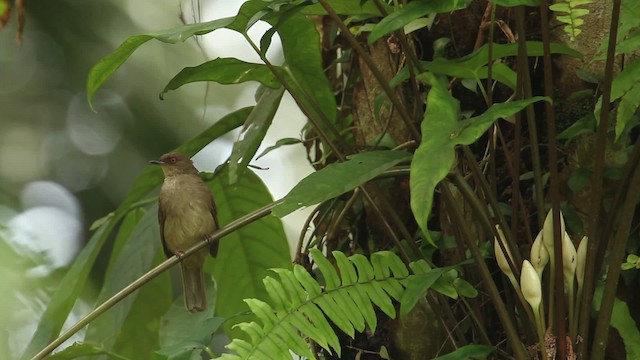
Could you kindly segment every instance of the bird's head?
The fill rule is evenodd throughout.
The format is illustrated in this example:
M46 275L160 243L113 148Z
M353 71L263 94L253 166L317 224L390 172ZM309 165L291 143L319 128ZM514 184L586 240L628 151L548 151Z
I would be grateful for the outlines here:
M166 177L169 176L187 174L199 174L198 170L194 166L192 161L189 157L184 154L177 152L171 152L161 156L159 160L151 160L150 163L160 165Z

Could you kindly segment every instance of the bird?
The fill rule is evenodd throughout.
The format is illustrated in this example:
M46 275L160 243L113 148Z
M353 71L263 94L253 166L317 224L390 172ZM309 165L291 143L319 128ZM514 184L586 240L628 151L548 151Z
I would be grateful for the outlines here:
M163 155L157 160L151 160L150 163L160 165L164 174L164 180L160 190L159 197L158 217L161 239L165 254L169 257L174 255L179 256L219 228L216 206L209 188L205 183L191 160L187 155L177 152L170 152ZM207 310L207 300L203 266L209 252L214 258L217 254L218 242L216 241L210 247L208 252L205 247L189 257L181 259L181 267L185 306L188 311L193 313Z

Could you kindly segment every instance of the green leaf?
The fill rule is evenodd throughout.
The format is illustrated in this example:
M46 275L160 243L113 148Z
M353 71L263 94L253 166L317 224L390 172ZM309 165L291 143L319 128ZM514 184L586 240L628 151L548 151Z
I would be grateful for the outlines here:
M241 176L249 163L253 158L258 148L262 142L271 124L284 93L284 87L276 89L265 88L257 104L247 118L240 140L236 141L233 146L229 161L229 182L232 184L236 182L239 176Z
M112 350L122 356L132 358L149 358L155 349L159 347L160 318L167 310L171 304L172 294L171 281L167 272L145 285L139 290L127 317L122 326ZM119 252L112 251L112 263L106 273L110 273L116 269ZM152 260L152 264L158 264L165 260L165 255L163 251L156 251L155 259ZM121 236L129 241L140 241L142 239L130 238L130 235ZM118 235L120 237L123 230L124 223L131 216L127 215ZM139 208L131 213L143 213ZM159 238L150 240L158 242ZM136 218L142 216L138 214Z
M410 173L411 205L416 221L424 233L428 234L427 223L431 210L433 199L433 194L438 183L443 180L453 165L455 154L454 148L458 145L468 145L476 141L497 119L511 116L532 103L546 98L540 97L506 103L496 104L491 107L484 113L476 117L460 121L460 106L458 101L450 95L443 84L433 75L429 73L428 77L432 86L427 98L427 109L421 126L423 134L429 134L420 145L416 151L412 161Z
M98 305L102 303L152 268L153 262L160 247L160 236L157 218L157 206L154 206L137 224L126 243L118 254L117 259L106 275L103 287L97 300ZM131 309L140 292L134 292L110 309L107 316L98 317L89 324L85 340L100 343L107 349L111 349L130 314Z
M621 99L620 105L618 107L618 116L615 129L616 137L617 141L623 132L628 122L640 105L640 100L638 100L640 84L640 59L636 59L626 66L624 70L615 76L611 85L611 102ZM602 97L601 95L595 106L594 113L596 120L599 124L602 105Z
M161 327L159 332L160 344L161 348L153 354L153 359L188 359L195 353L199 357L203 349L211 343L212 334L219 329L225 320L224 318L212 317L212 306L208 311L197 313L190 313L185 310L183 297L179 296L175 300L168 311L162 317L158 317ZM209 301L215 298L215 289L207 284L207 293Z
M455 351L445 355L437 357L433 360L474 360L487 359L490 354L494 351L494 347L488 345L484 345L470 344L461 347Z
M175 90L185 84L202 81L211 81L223 84L236 84L249 81L257 81L266 86L272 88L278 88L279 82L269 68L265 64L250 63L234 58L218 58L193 67L187 67L181 70L177 75L172 78L160 94L161 100L164 94L171 90Z
M80 343L76 342L63 350L56 353L47 357L47 359L52 360L63 360L74 359L94 355L99 355L110 354L103 347L97 344L87 343Z
M428 291L432 286L442 275L447 269L443 268L436 268L410 278L407 282L405 291L400 302L400 314L404 317L413 309L420 299L424 299Z
M396 10L381 20L372 30L369 36L368 43L371 44L380 38L388 34L405 26L415 20L431 13L441 13L450 12L465 8L471 3L471 0L459 0L455 1L447 0L430 0L426 1L413 1L402 7Z
M78 255L60 283L56 284L57 290L49 302L46 309L39 322L35 332L21 358L24 359L29 359L56 338L60 332L61 328L85 284L97 256L101 250L111 225L111 220L97 230Z
M153 38L164 42L171 43L183 42L194 35L201 35L229 25L235 18L225 18L208 22L186 25L163 31L131 36L126 40L112 53L98 62L91 70L88 76L87 83L87 100L93 110L92 99L97 91L102 85L132 54L137 48Z
M266 148L261 154L256 157L256 160L266 155L270 152L280 147L287 145L291 145L303 143L301 142L303 141L297 138L282 138L284 139L279 139L275 144Z
M299 13L290 17L279 25L278 33L282 42L283 52L288 69L295 82L291 83L294 93L301 97L302 104L308 109L312 117L319 120L321 124L326 122L335 123L337 107L334 94L327 78L324 73L323 62L320 43L320 38L315 23Z
M627 359L640 359L640 332L630 312L628 305L623 301L617 298L615 298L610 323L618 332L624 343L627 357ZM598 311L601 305L603 292L603 285L596 286L593 299L592 308L594 311Z
M221 239L218 255L214 260L205 264L207 271L212 272L217 283L216 315L226 317L248 310L242 299L252 298L267 299L267 294L262 282L263 278L268 275L268 269L276 267L281 268L291 268L291 262L288 243L280 220L272 216L267 216L256 222L250 224ZM273 201L264 183L252 171L246 170L234 185L229 183L228 167L224 166L209 184L215 199L219 215L219 220L222 226ZM230 326L238 321L229 321L225 324Z
M283 202L273 209L273 214L277 216L282 217L303 206L310 206L335 197L353 189L371 180L386 170L399 163L411 159L411 154L400 151L374 151L352 155L347 161L329 165L321 170L313 173L302 180L283 198Z

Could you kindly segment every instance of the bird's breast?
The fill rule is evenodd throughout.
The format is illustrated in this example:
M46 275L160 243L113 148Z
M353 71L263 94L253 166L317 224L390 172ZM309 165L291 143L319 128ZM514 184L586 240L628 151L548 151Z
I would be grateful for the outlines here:
M164 236L169 249L173 252L177 250L183 251L192 246L197 242L201 241L203 235L212 233L215 229L215 224L210 207L210 193L208 188L200 178L190 176L177 176L165 179L161 191L161 205L165 215L164 226Z

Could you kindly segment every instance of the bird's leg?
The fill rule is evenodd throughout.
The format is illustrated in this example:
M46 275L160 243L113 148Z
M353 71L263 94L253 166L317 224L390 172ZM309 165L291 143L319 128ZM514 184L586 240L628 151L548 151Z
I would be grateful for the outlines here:
M204 234L202 238L203 240L204 241L210 244L212 244L212 239L211 241L212 235L213 234Z

